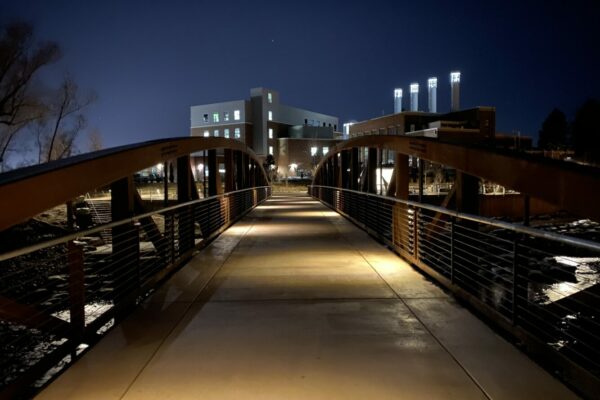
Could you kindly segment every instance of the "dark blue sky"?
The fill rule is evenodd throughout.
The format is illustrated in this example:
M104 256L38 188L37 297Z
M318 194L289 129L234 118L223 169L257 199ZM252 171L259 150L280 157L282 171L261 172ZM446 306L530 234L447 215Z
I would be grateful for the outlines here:
M449 110L448 72L453 69L462 70L461 106L489 105L497 107L497 131L517 131L536 136L542 121L554 106L562 109L570 118L587 97L600 97L600 1L490 1L468 2L429 1L232 1L56 1L0 0L0 23L23 18L35 26L37 38L58 41L65 56L44 73L44 80L57 80L68 71L84 89L94 89L100 98L88 112L90 127L97 128L104 137L105 147L170 136L189 135L189 105L249 97L249 88L263 86L279 90L283 103L339 116L342 122L350 119L363 120L393 111L393 87L403 87L406 94L410 82L419 81L424 89L428 76L438 76L438 111ZM421 90L421 104L426 104L425 92Z

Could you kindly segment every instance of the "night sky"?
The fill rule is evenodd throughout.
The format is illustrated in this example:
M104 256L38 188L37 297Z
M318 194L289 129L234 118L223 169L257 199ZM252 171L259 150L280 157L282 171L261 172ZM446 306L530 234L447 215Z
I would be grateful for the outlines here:
M191 105L246 98L251 87L265 86L279 91L282 103L338 116L341 122L366 119L393 112L393 87L403 87L405 104L408 108L408 85L415 80L421 84L420 108L426 106L426 78L438 76L438 112L449 110L449 70L462 70L461 107L484 105L497 107L497 130L536 136L544 117L557 106L570 118L587 97L600 97L600 1L499 1L495 2L403 1L188 1L56 1L0 0L0 24L19 19L33 23L37 39L58 41L64 54L60 62L46 69L42 77L48 84L57 82L68 71L83 89L94 89L99 99L88 111L89 127L99 129L106 147L171 136L189 135L189 109Z

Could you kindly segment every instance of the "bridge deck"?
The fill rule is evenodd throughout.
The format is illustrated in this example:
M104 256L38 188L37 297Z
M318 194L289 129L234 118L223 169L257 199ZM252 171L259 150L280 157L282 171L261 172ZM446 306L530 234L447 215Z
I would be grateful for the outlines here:
M39 399L95 398L100 399L190 399L393 399L404 398L445 399L493 398L498 399L538 398L572 398L574 394L460 306L454 300L396 256L340 216L304 195L280 195L272 198L218 238L172 278L137 311L39 395Z

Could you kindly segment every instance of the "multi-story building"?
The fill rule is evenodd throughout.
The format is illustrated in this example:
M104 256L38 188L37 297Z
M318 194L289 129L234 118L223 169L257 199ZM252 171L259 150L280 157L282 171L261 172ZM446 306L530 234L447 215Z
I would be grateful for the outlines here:
M280 104L278 92L264 88L253 88L249 99L193 106L191 108L191 135L208 137L217 136L240 140L244 142L263 158L270 154L274 156L279 176L308 175L332 145L337 144L336 135L339 123L337 117Z

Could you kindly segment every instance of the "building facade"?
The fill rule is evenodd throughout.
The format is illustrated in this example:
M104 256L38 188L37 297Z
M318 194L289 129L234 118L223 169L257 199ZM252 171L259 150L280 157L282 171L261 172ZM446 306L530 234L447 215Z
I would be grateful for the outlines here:
M335 146L339 122L337 117L280 104L278 91L262 88L253 88L248 99L192 106L190 111L191 123L191 135L207 137L216 136L242 141L254 150L259 157L265 158L270 154L275 158L278 176L309 176L313 169L330 147Z
M353 137L371 134L391 134L434 137L449 141L465 142L471 140L493 142L495 137L495 107L477 107L476 108L446 113L437 113L414 111L405 111L352 124L349 128L349 136Z

